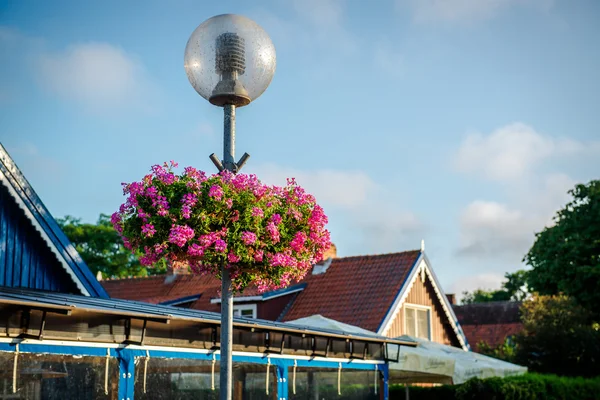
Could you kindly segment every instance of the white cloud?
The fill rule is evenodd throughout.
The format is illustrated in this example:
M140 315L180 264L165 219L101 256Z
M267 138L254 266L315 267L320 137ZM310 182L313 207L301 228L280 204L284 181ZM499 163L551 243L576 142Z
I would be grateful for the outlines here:
M532 7L536 9L545 10L551 8L554 2L553 0L397 0L397 5L403 9L407 7L411 9L413 13L413 19L417 22L421 23L446 22L469 22L487 20L495 17L509 9L516 6L525 6Z
M510 199L510 204L489 201L477 200L470 203L463 211L460 218L460 238L458 255L482 261L487 260L497 262L505 262L510 266L520 265L522 259L534 242L536 233L553 224L553 218L557 210L566 204L569 198L567 191L575 185L575 181L564 174L553 174L538 178L538 183L532 187L525 187L531 184L527 183L520 187L515 185L510 188L515 194Z
M413 214L403 209L401 199L393 195L384 187L373 181L369 175L362 171L322 170L305 171L274 165L249 166L247 172L256 173L266 183L283 185L287 177L294 177L299 184L315 196L318 202L323 205L328 214L331 210L339 219L329 221L341 230L345 229L353 232L350 239L353 255L356 251L383 252L397 251L417 247L425 229L423 223ZM332 232L335 236L343 232Z
M281 185L285 184L287 178L295 178L298 183L317 198L317 201L325 203L335 207L345 208L346 209L359 207L365 205L370 192L374 191L378 186L366 173L359 171L321 170L308 171L304 171L271 164L250 168L267 183Z
M459 254L463 256L478 257L499 257L516 262L520 261L518 257L522 257L532 243L535 231L543 227L543 218L527 215L518 210L512 209L505 205L495 202L477 200L468 205L462 213L460 221L461 234Z
M459 148L454 160L455 166L459 171L479 175L492 180L503 181L518 180L528 176L539 164L551 158L565 157L582 154L591 148L598 148L598 143L584 143L565 138L554 138L540 134L531 127L522 123L514 123L498 129L487 135L476 133L469 134Z
M152 107L152 101L155 100L154 89L141 62L127 53L122 49L106 43L88 43L75 45L60 53L47 53L42 55L39 60L39 80L45 87L66 99L81 103L95 110L100 110L122 108L130 109Z

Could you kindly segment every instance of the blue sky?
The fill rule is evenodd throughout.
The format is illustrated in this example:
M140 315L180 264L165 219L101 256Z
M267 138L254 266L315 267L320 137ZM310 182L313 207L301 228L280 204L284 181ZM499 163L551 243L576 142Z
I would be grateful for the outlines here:
M237 112L237 150L252 154L244 172L257 174L268 183L281 183L291 175L316 195L330 216L330 229L341 256L417 249L424 238L427 252L446 292L498 287L504 273L518 269L535 236L568 199L566 191L576 183L600 178L600 23L600 3L594 0L394 0L375 2L315 0L249 2L241 1L0 1L0 139L55 216L74 215L92 223L100 213L112 213L122 201L120 183L138 179L154 164L171 159L212 172L209 153L221 154L222 110L210 105L189 86L183 67L183 52L190 33L205 19L221 13L239 13L256 20L270 35L277 50L277 71L269 88L257 101Z

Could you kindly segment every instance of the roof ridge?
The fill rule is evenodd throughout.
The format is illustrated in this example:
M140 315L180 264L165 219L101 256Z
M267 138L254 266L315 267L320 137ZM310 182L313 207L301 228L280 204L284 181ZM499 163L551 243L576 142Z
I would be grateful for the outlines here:
M112 277L103 278L101 282L110 281L121 281L134 279L137 280L148 279L159 278L163 279L167 276L166 272L165 274L161 274L142 276L134 276L118 277L110 278Z
M399 255L416 252L416 253L420 253L422 251L419 249L411 249L413 250L408 250L397 252L393 252L376 254L372 254L354 255L350 256L338 257L334 258L334 260L346 259L359 258L364 258L366 257L371 258L388 256Z

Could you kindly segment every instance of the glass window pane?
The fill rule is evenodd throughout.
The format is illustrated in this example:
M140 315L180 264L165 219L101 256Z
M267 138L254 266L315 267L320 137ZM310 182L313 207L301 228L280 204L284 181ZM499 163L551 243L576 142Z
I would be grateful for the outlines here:
M338 369L314 368L303 368L299 367L296 369L295 390L294 394L294 387L293 368L289 368L288 373L288 392L290 400L319 400L323 399L327 400L331 399L348 400L378 400L380 391L380 381L377 382L377 394L375 394L375 371L352 370L342 369L340 387L342 395L338 395Z
M430 339L429 314L428 310L417 310L417 323L418 337L425 339Z
M415 309L406 307L408 308L405 308L405 318L406 334L410 336L416 337L417 335L416 327L415 314Z
M157 400L176 399L187 400L198 399L215 400L219 399L220 377L219 363L215 362L214 385L216 389L212 390L212 361L206 360L174 359L149 358L146 376L146 394L143 390L145 357L138 357L136 363L135 399ZM276 367L271 364L269 380L269 395L266 394L266 376L267 366L263 364L238 363L233 362L233 400L270 400L277 397L277 388Z
M266 379L267 365L263 364L254 364L233 362L233 370L234 400L268 400L277 399L277 386L276 367L272 364L269 369L269 394L266 393Z
M108 395L105 394L105 369L106 357L77 357L62 355L19 353L18 361L17 393L12 394L12 376L14 361L14 353L8 352L0 352L0 398L36 400L73 400L80 399L91 400L113 398L117 398L119 377L119 366L116 358L109 358L108 383ZM2 392L10 397L3 397Z
M241 310L241 316L245 317L254 318L254 313L252 309L244 309L246 310Z
M215 373L214 378L215 390L212 390L212 361L204 360L151 358L148 360L145 379L146 383L146 390L144 394L144 371L146 364L144 357L140 357L136 359L134 395L136 399L160 400L167 399L198 399L217 400L219 396L219 362L215 363Z

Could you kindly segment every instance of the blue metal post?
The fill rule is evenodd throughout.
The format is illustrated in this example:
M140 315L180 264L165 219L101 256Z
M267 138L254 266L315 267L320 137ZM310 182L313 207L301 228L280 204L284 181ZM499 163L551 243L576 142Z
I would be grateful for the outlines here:
M278 384L277 389L278 395L278 399L287 400L288 398L288 367L284 365L277 365L277 374Z
M133 400L134 396L135 365L134 351L126 349L117 349L116 351L120 369L119 372L119 389L118 391L120 400Z

